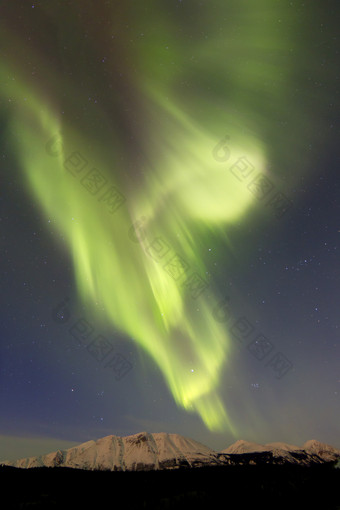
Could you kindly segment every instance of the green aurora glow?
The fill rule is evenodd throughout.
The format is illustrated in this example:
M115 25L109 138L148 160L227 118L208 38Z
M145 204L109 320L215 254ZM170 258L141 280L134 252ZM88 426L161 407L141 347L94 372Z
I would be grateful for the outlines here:
M197 412L210 430L233 430L233 424L218 393L219 382L233 350L226 327L214 319L211 312L211 288L196 299L192 298L183 278L177 281L146 250L159 237L171 247L171 254L178 253L201 277L210 272L204 261L211 237L217 233L227 241L225 225L246 221L255 209L254 196L224 166L213 158L212 152L224 135L229 135L228 147L234 160L246 156L259 172L269 175L268 164L271 150L262 135L267 127L266 111L279 115L285 107L292 81L293 65L286 57L292 47L299 23L293 10L263 0L256 2L228 2L214 2L214 9L206 9L207 18L203 21L208 38L190 43L174 29L174 19L166 19L156 2L149 2L151 10L143 11L140 3L120 15L130 17L130 35L144 31L146 36L138 43L125 47L127 81L133 89L131 110L136 109L135 117L144 119L138 137L127 140L117 119L109 115L104 103L90 125L83 125L70 115L62 117L55 98L57 90L68 90L74 113L85 98L82 91L77 92L69 78L62 77L41 57L51 88L35 83L27 71L9 62L3 62L1 70L2 96L12 95L12 103L9 130L32 197L42 208L46 216L53 219L66 240L72 256L76 281L81 299L96 311L99 320L106 319L127 336L134 339L158 365L177 404L187 410ZM87 192L63 164L75 150L90 162L88 168L97 167L112 186L116 186L126 200L115 214L110 214L105 204ZM129 233L132 225L142 217L144 234L139 243L132 243ZM59 145L53 158L43 147L57 135ZM217 26L220 15L231 16L238 31L227 18L225 30L219 31ZM16 49L22 44L17 36L6 29L6 37ZM179 86L184 74L192 86L187 90ZM114 20L111 28L118 31L123 22ZM201 33L200 20L195 20L197 33ZM80 56L75 66L75 74L81 66ZM119 106L120 99L118 95L111 100ZM265 79L271 86L262 86Z

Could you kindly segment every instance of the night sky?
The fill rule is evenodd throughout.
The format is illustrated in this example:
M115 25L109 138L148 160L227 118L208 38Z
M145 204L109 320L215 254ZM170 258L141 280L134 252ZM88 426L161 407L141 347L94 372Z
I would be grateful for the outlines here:
M13 0L0 6L1 307L0 380L0 461L47 452L111 434L124 436L142 431L179 433L221 450L240 438L261 443L281 441L299 445L314 438L340 448L340 263L340 130L339 1L227 0L63 1L25 2Z

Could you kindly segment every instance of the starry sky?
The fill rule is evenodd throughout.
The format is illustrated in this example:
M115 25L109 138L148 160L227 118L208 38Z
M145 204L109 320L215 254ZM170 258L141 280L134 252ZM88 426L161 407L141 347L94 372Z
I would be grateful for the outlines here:
M340 7L336 1L165 0L127 1L61 1L25 2L14 0L0 7L1 39L0 91L1 229L0 460L44 453L110 434L127 435L142 431L179 433L221 450L239 438L257 442L284 441L299 445L314 438L339 448L340 394L340 303L339 44L337 20Z

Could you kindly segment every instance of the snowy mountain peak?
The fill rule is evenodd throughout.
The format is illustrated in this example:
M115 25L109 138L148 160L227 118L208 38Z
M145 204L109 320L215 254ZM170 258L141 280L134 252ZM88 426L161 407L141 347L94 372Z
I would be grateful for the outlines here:
M303 446L304 450L310 453L315 454L327 460L334 460L340 456L340 450L335 448L330 445L318 441L314 439L305 442Z
M263 445L256 443L243 440L237 440L237 441L221 452L221 453L234 454L240 454L253 452L257 452L266 451L266 449Z

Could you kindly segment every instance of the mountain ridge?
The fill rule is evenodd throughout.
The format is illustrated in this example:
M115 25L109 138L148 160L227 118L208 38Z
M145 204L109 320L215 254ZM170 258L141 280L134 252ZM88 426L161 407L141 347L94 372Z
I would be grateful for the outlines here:
M306 441L303 446L297 446L281 442L268 443L264 445L243 440L239 440L220 452L214 450L198 441L176 434L163 432L153 433L144 431L139 433L123 437L111 435L95 440L91 440L66 450L58 450L44 455L22 458L15 461L4 461L0 464L20 468L49 467L68 467L77 469L92 470L131 471L172 469L208 466L247 464L283 464L294 464L309 465L340 460L340 450L314 439Z

